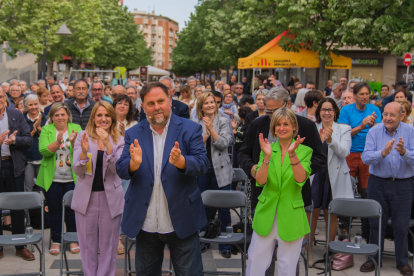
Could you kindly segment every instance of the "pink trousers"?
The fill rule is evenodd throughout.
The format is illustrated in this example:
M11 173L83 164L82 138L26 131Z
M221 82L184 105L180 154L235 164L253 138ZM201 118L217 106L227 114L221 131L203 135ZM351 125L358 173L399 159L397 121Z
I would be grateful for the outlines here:
M85 215L75 212L78 237L82 263L85 276L111 276L115 275L116 265L116 256L120 232L121 214L111 219L110 210L107 201L105 191L100 192L92 192L89 202L87 210ZM100 253L98 259L98 248Z

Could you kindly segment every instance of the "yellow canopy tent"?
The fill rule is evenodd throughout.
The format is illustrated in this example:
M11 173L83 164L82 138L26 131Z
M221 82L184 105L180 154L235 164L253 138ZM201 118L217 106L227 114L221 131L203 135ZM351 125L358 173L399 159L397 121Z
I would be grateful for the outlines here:
M313 68L320 68L320 61L317 53L306 49L300 49L299 52L285 52L278 44L282 37L288 35L287 30L249 56L244 58L239 58L238 63L238 69L249 69L284 68L300 67ZM337 56L331 52L330 56L333 62L331 66L326 66L327 69L352 69L352 59L340 55Z

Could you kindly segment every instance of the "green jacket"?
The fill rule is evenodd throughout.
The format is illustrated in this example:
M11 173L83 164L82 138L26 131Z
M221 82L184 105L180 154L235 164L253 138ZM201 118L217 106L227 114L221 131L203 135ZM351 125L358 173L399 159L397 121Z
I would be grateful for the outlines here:
M39 139L39 151L42 156L41 164L37 179L36 180L36 184L41 187L45 189L47 192L53 182L55 170L56 160L56 153L48 150L48 146L52 143L56 141L56 126L52 123L43 127ZM68 132L69 136L72 130L79 133L82 130L80 126L72 123L68 123ZM70 162L73 166L73 149L70 145ZM72 173L75 184L77 177L72 168Z
M272 148L267 181L261 194L259 195L253 221L253 228L256 233L262 236L267 236L270 232L272 228L275 216L277 210L277 217L278 233L281 239L285 241L292 241L302 237L310 232L309 225L304 208L304 203L302 199L301 189L306 180L301 183L295 181L289 158L287 154L281 167L281 148L279 142L271 143ZM308 179L311 172L310 163L313 150L307 146L299 145L295 152L305 170ZM264 158L263 150L260 155L260 160L258 164L257 169L261 168Z

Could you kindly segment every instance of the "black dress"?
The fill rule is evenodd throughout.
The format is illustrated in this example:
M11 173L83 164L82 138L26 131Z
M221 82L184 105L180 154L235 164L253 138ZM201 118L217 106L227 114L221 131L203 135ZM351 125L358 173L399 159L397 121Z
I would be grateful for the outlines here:
M319 172L315 174L313 179L311 188L312 192L312 197L314 208L320 208L323 210L328 209L329 205L332 200L332 191L329 176L328 169L327 165L319 171ZM323 145L328 156L328 145L325 140Z

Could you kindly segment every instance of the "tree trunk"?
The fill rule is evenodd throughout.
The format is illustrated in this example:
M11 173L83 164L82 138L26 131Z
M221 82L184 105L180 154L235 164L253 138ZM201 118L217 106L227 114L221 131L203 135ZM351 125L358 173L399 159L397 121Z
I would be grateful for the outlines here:
M326 61L322 60L320 62L319 74L319 78L318 85L319 90L323 92L325 87L325 62Z

